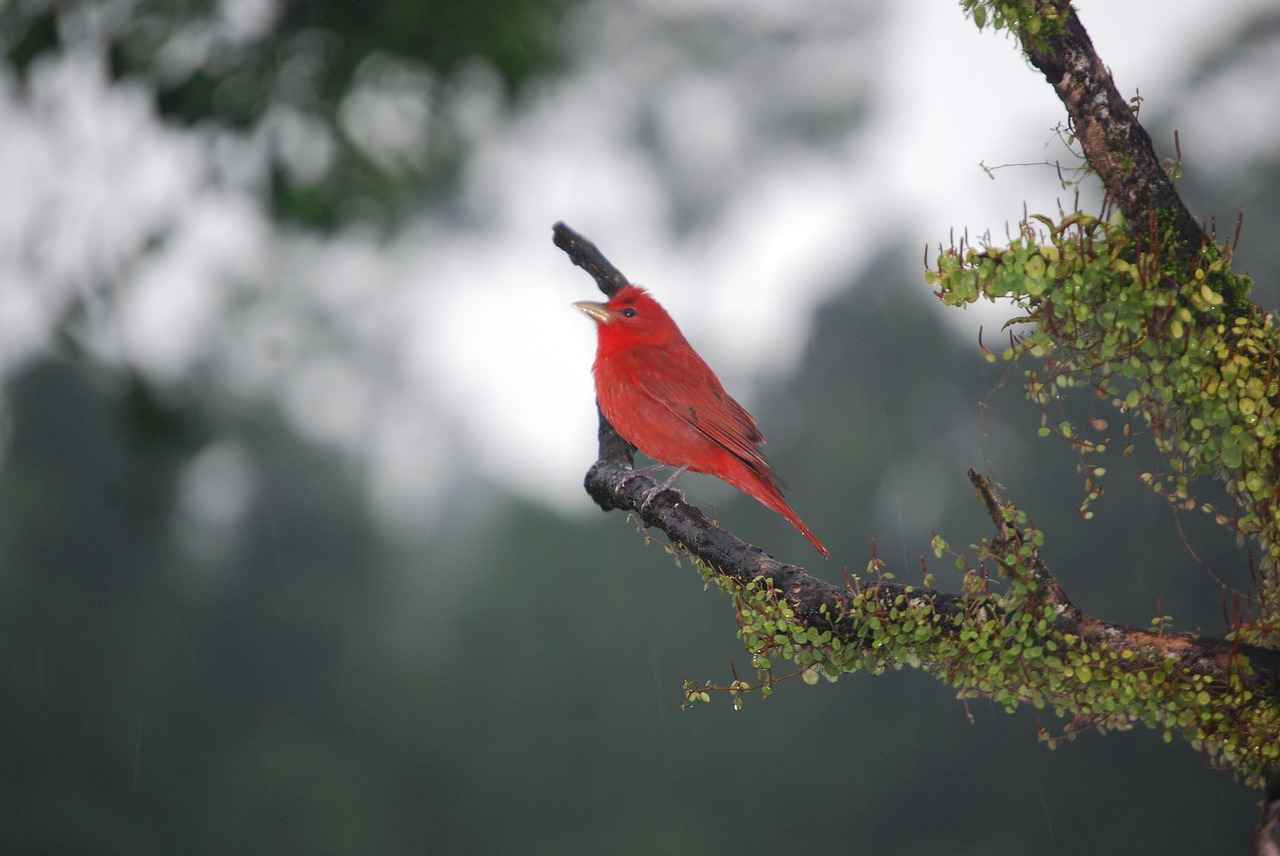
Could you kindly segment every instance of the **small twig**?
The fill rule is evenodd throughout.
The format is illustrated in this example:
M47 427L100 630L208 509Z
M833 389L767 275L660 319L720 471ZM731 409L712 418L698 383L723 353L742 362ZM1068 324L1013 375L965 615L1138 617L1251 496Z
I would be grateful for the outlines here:
M1016 509L1004 499L994 484L985 476L970 468L968 476L999 534L994 545L1017 550L1024 545L1031 545L1031 554L1025 563L1036 586L1036 591L1048 602L1060 608L1060 613L1067 612L1077 622L1083 617L1072 602L1055 576L1050 570L1035 546L1033 538L1016 524Z

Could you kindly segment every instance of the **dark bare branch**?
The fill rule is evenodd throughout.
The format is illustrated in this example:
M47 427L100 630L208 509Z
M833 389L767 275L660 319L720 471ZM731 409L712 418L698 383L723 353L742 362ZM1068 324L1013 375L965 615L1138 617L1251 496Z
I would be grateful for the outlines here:
M593 243L566 225L562 220L553 225L553 241L555 245L566 252L572 262L587 271L593 278L602 292L608 297L612 297L617 291L629 283L627 278L603 255Z

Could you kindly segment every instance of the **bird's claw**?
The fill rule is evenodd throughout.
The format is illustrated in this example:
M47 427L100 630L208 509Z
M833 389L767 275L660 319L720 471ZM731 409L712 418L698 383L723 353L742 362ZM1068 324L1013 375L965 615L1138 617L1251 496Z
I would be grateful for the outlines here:
M685 493L682 489L672 487L667 484L659 484L647 490L642 494L639 510L642 512L646 511L654 498L659 494L667 490L671 490L676 493L680 502L687 502L687 497Z
M677 468L675 472L664 481L644 491L639 506L639 511L644 512L657 495L669 489L674 490L682 502L686 501L686 494L681 490L671 486L688 468L686 464ZM666 465L649 466L635 471L637 475L649 476L654 470L664 468Z

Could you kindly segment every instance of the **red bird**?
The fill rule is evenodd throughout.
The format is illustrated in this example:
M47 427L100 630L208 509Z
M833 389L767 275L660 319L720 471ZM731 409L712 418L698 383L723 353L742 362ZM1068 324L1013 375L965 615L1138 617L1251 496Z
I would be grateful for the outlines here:
M725 391L719 379L683 336L673 319L642 287L627 284L606 303L583 301L573 304L597 322L598 344L593 370L599 406L604 416L623 438L660 464L677 468L673 476L650 494L666 489L685 469L717 476L786 518L826 558L829 552L784 500L778 479L758 448L765 442L752 416Z

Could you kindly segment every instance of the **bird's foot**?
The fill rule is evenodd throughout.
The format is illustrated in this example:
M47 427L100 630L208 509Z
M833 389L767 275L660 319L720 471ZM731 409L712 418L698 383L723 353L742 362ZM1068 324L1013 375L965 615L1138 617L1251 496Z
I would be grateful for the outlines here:
M664 481L646 490L642 496L639 508L641 512L645 511L654 497L664 491L671 489L675 480L688 469L688 465L682 465L669 477ZM664 468L669 465L655 465L637 470L634 472L647 476L658 469ZM685 502L685 495L683 491L675 489L681 500Z

